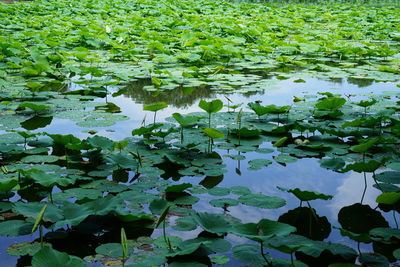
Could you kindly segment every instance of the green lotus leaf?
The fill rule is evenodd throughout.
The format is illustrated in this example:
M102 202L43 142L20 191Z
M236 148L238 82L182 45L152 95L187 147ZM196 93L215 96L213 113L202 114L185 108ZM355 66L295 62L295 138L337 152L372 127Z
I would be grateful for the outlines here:
M223 235L225 233L229 232L230 228L231 230L231 225L227 220L224 215L219 214L203 213L196 213L192 215L192 217L196 223L202 227L205 231L219 235Z
M256 102L253 102L255 103L248 103L248 107L254 111L257 115L259 117L260 117L268 113L268 108L264 106L263 107L260 103Z
M172 202L178 205L193 205L199 201L201 199L195 196L187 195L185 195L183 196L178 197Z
M230 260L227 256L223 255L218 255L220 256L215 256L211 258L211 262L215 264L221 264L219 265L227 264Z
M50 163L55 162L59 160L59 157L51 155L29 155L31 156L27 156L21 159L22 162L27 163Z
M112 151L114 147L114 142L108 138L101 136L94 136L87 139L86 138L86 142L93 146L93 147L105 150L110 150Z
M383 193L379 195L376 199L376 202L380 204L393 205L400 201L400 193L398 192L383 192Z
M328 169L334 170L338 170L342 169L345 165L345 161L341 158L337 157L332 157L334 158L330 158L322 159L319 161L321 165L321 167Z
M260 135L260 131L257 129L249 129L245 127L241 127L240 129L234 129L233 128L232 133L238 136L240 136L240 138L251 138L258 137Z
M322 253L326 250L333 254L334 255L339 255L344 259L348 261L354 261L358 255L358 253L353 249L345 245L328 242L316 241L312 241L312 246L308 246L300 248L299 251L309 256L316 258L320 257Z
M212 206L222 208L226 208L230 206L235 206L239 204L239 201L235 199L227 198L223 198L221 199L214 199L209 201L209 202Z
M329 98L325 98L316 103L315 107L320 110L324 110L335 111L339 109L341 107L346 103L346 100L344 98L338 97L327 97Z
M43 105L29 102L26 102L19 104L18 109L23 109L28 108L34 111L35 112L44 111L42 110L50 109L51 107L47 105Z
M399 229L391 228L375 228L369 231L369 235L374 238L381 239L382 239L387 242L390 242L392 238L395 238L400 239L400 231Z
M155 103L144 105L143 110L155 112L157 111L165 108L169 106L168 105L166 102L159 102Z
M210 101L209 102L204 100L200 100L199 105L199 107L205 111L210 114L212 113L216 113L222 109L223 105L222 101L218 99Z
M193 218L191 217L182 217L184 218L179 218L175 221L175 225L171 227L175 230L180 231L191 231L196 229L197 228L197 224Z
M62 145L73 144L77 144L81 142L81 140L80 139L76 137L71 134L66 135L56 134L47 134L53 141L54 143Z
M96 248L96 253L99 254L109 257L114 258L122 257L122 248L120 243L107 243L101 245Z
M227 188L221 187L212 187L214 188L210 188L208 191L209 194L215 196L224 196L229 194L230 192L231 191Z
M204 128L203 127L202 132L205 134L209 137L213 139L218 138L223 138L225 137L224 133L218 130L211 128Z
M33 223L28 223L22 220L10 220L8 221L0 222L0 235L5 236L19 236L24 235L31 234L31 230L33 226Z
M123 199L116 197L112 195L107 195L106 197L100 198L87 202L81 205L88 209L92 211L92 215L106 215L114 211L115 211L115 209L121 205L122 205Z
M377 100L376 99L373 99L369 100L362 100L355 104L361 107L366 108L371 106L375 104L376 102L377 104Z
M241 195L238 199L240 203L250 206L258 207L268 209L272 209L279 208L285 205L286 201L284 199L277 197L266 196L261 194L247 194L245 195Z
M158 215L162 213L168 205L168 201L167 201L164 199L154 199L150 204L149 209L153 212L151 213L156 214Z
M345 168L342 169L343 172L348 172L346 171L352 170L359 173L366 172L373 172L379 168L382 164L379 162L375 160L371 160L367 162L359 162L351 164L346 165Z
M57 174L49 174L41 170L35 169L31 169L25 172L26 177L27 177L42 185L47 187L51 187L55 185L67 186L75 183L76 181L79 177L70 175L70 176L63 177Z
M287 154L279 154L279 155L274 157L275 161L278 161L276 162L284 164L287 163L292 163L297 161L297 158L294 157Z
M400 260L400 247L398 250L397 248L394 252L393 250L393 256L396 257L394 258L398 260L399 258Z
M375 174L374 177L377 181L390 184L400 184L400 172L392 171L388 171L377 174Z
M381 139L379 138L374 138L376 139L371 139L361 144L353 146L349 149L355 152L362 153L367 151L375 144Z
M281 187L276 187L280 190L291 193L295 196L301 201L309 201L317 199L328 200L332 199L334 197L331 195L326 195L318 192L312 191L308 191L302 190L298 188L292 189L288 189Z
M77 225L87 218L89 216L92 214L92 210L85 206L74 203L65 202L64 206L60 208L62 211L64 218L60 220L55 223L55 226L60 227L64 226L65 225L69 225L73 226Z
M231 233L240 236L245 237L258 242L262 242L276 236L286 236L296 231L296 228L287 224L270 220L263 219L256 223L251 223L234 225L232 228Z
M346 230L342 228L339 228L340 232L341 235L349 238L357 242L367 243L371 243L373 241L371 237L368 233L362 233L360 234L354 233L350 231Z
M166 193L177 193L182 192L191 187L192 187L192 184L188 183L181 183L183 184L171 185L173 186L168 186L165 190Z
M83 267L85 266L84 262L80 258L68 255L67 253L60 252L51 248L47 247L44 247L33 256L32 261L32 267L52 267L56 266L63 267Z
M188 115L184 116L179 113L173 113L172 116L182 127L190 127L196 125L201 118L202 117L192 116Z
M388 164L387 167L393 170L400 171L400 162L395 162Z
M16 177L14 178L8 178L0 179L0 191L1 191L5 192L10 191L16 188L16 187L19 183L17 178Z
M165 256L168 252L169 251L165 248L156 247L149 251L140 251L133 253L129 259L129 261L135 262L138 264L130 265L124 265L127 266L159 266L164 264L167 262L167 258ZM165 243L164 239L163 242Z
M24 242L20 243L14 244L7 248L7 253L12 256L22 256L27 255L32 256L38 252L42 247L42 245L38 242L31 243L27 242ZM51 247L51 244L44 243L43 246L50 247Z
M248 169L253 170L259 170L263 167L265 167L273 163L271 160L265 159L253 159L248 162L250 166Z
M173 262L168 265L168 266L173 267L183 267L187 266L198 267L207 267L208 265L199 262L193 261L173 261Z
M251 192L249 188L242 186L232 186L230 189L232 194L240 195L244 195L251 194Z
M366 266L389 266L390 264L390 263L386 257L380 254L374 253L361 253L359 257L359 259L360 263Z
M137 135L142 136L146 138L150 136L151 136L152 131L159 128L163 126L163 124L159 123L155 123L157 124L152 124L146 127L141 127L132 131L132 135L134 136Z
M43 217L43 221L48 222L56 222L64 218L61 210L56 206L50 203L36 202L26 202L28 203L20 202L15 202L12 209L15 213L20 214L26 217L35 218L36 218L42 209L44 205L47 205L46 211Z
M235 259L241 262L252 263L256 265L261 266L265 264L265 261L260 252L260 247L254 244L245 244L241 245L238 245L232 248L234 260ZM270 255L266 257L270 258Z

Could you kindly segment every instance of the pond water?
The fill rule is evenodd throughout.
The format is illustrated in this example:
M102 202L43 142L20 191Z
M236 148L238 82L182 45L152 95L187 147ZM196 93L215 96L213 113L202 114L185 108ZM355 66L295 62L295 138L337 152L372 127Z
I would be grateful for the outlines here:
M239 152L218 148L214 150L222 157L226 171L223 176L215 185L229 188L233 186L244 186L248 188L254 193L260 193L270 196L276 196L285 199L287 203L284 207L276 209L262 209L241 205L228 207L228 213L246 223L255 222L265 218L276 220L283 214L299 206L299 200L289 193L278 190L277 186L285 188L299 188L303 190L315 191L334 196L332 200L312 200L312 206L316 211L318 216L325 216L333 226L340 227L338 220L338 213L342 208L359 202L363 193L363 174L351 171L342 173L320 167L319 158L301 158L293 163L284 164L278 163L273 160L277 153L262 154L255 152ZM161 101L167 102L169 106L165 109L157 113L157 121L163 122L175 112L185 114L202 111L197 104L202 99L220 99L225 103L245 103L241 106L247 111L251 111L246 107L247 103L258 101L265 105L273 104L278 105L292 105L294 97L306 97L310 95L315 95L319 92L330 92L356 100L367 99L372 96L384 93L394 95L398 94L398 88L394 82L371 82L367 80L343 79L332 81L328 81L315 78L308 78L299 83L296 77L283 80L271 78L271 87L259 92L222 94L205 87L197 88L191 93L182 88L156 93L147 91L142 88L149 82L145 80L134 82L120 90L109 88L109 95L105 98L99 98L94 101L101 102L112 102L122 109L119 114L129 116L128 120L117 122L114 126L96 128L98 135L105 136L113 140L121 140L131 136L132 129L142 126L144 120L150 125L153 114L143 110L143 105ZM73 121L66 119L54 119L50 124L33 132L46 132L52 134L72 134L81 139L86 138L91 135L86 131L92 129L77 126ZM17 257L9 256L5 251L10 245L24 241L32 241L38 238L37 234L15 238L1 238L0 257L3 266L13 266L17 264ZM367 180L368 186L362 203L375 208L376 204L375 199L381 192L373 186L372 173L367 173ZM334 229L326 240L346 245L357 249L357 243L341 235L339 230ZM214 197L198 195L202 199L192 207L196 210L219 213L221 209L212 207L207 203ZM259 170L249 170L249 160L261 158L272 160L272 164ZM169 234L179 236L185 239L194 238L199 234L199 230L184 232L176 231L169 228ZM182 176L177 183L187 182L193 184L201 184L202 177ZM225 238L233 244L241 244L249 241L233 235L229 235ZM396 224L391 213L383 213L391 228L395 228ZM271 255L289 259L289 256L275 251ZM245 156L246 160L234 159L230 157L238 154ZM162 230L155 230L151 237L157 237L162 235ZM371 250L371 245L363 244L360 249L366 251ZM231 261L228 266L241 266L240 262ZM272 148L271 144L265 143L260 146L266 148ZM71 85L70 90L80 89L78 85ZM103 266L99 263L92 263L87 266ZM130 172L131 178L134 173Z

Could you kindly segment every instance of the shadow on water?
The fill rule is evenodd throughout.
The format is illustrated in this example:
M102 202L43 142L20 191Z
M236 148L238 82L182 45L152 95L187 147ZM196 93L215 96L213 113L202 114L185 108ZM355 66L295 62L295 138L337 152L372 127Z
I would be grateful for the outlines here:
M201 99L209 99L214 98L218 95L231 95L233 92L224 93L216 90L212 90L210 86L206 85L194 87L188 87L180 86L177 88L170 90L146 90L146 86L151 86L152 82L151 79L139 79L130 83L126 86L114 93L113 94L114 97L123 95L124 97L132 99L136 103L145 104L149 104L157 102L165 102L171 107L183 109L188 108L192 106ZM344 85L348 84L357 86L359 88L363 88L368 87L374 84L374 80L366 79L349 78L347 79L337 78L329 81L329 82L340 85ZM263 91L251 91L239 93L246 98L253 96L263 94ZM263 72L251 72L267 79L276 78L276 77Z
M163 90L151 91L145 90L145 86L148 86L152 84L151 79L141 79L131 83L117 92L112 96L123 95L130 98L136 102L136 103L149 104L156 102L165 102L174 107L179 108L186 108L194 104L198 100L204 98L214 98L216 93L210 90L210 86L189 87L185 87L181 86L175 89L171 90Z

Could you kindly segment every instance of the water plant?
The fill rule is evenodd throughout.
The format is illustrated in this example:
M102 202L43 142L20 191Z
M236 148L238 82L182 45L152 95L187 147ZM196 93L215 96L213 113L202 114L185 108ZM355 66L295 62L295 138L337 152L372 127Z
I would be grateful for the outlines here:
M43 229L42 222L45 212L47 208L47 205L44 205L42 209L40 211L38 215L32 228L31 233L34 233L39 227L39 234L41 247L43 248Z
M156 121L156 117L157 111L161 110L167 107L168 105L167 103L163 102L157 102L159 103L154 103L146 105L143 106L143 110L150 111L154 112L153 123L154 125Z
M6 253L19 258L18 265L74 267L97 261L107 265L172 266L209 266L213 264L232 264L231 260L254 266L331 266L360 263L366 266L387 266L399 259L399 236L397 219L399 208L399 145L400 128L398 86L399 79L398 34L399 8L394 3L367 1L362 3L266 3L198 1L119 1L37 1L0 5L0 235L14 243L13 237L28 235L39 228L40 242L23 242L10 245ZM375 185L353 203L341 204L342 198L332 184L351 180L353 172L362 173L365 186L369 172ZM341 89L317 94L312 81L332 87L366 87L362 94L351 92L344 98ZM301 82L310 92L295 96L292 103L278 97L280 89L297 88ZM319 185L334 195L329 216L316 202L332 197L316 191ZM155 112L150 126L137 120L143 114L126 116L131 110L140 111ZM286 193L274 189L277 180L283 191L293 194L300 200L300 206L290 210L291 202ZM179 112L159 124L155 119L160 110L166 113L179 108ZM297 177L288 183L313 187L306 191L283 183L294 172ZM237 112L231 96L251 102ZM186 114L199 99L202 112ZM227 99L228 113L223 110L222 95ZM332 229L337 214L339 227ZM355 189L364 186L355 180ZM239 239L250 241L240 244L234 241ZM162 225L162 237L156 229ZM377 197L367 197L372 191ZM335 238L337 231L343 238ZM285 253L276 255L273 250Z
M223 106L223 102L221 100L217 99L208 102L204 100L200 100L199 105L199 107L208 113L208 128L211 128L211 115L212 113L216 113L221 110Z
M124 228L121 228L121 240L122 254L122 266L124 267L125 265L125 261L126 261L129 254L128 253L128 242Z

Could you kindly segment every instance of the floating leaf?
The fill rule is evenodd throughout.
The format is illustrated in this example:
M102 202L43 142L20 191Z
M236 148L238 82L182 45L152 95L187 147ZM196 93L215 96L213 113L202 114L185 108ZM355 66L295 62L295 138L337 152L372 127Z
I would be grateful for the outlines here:
M33 225L32 223L28 223L22 220L10 220L8 221L0 222L0 235L5 236L17 236L30 234L32 229Z
M239 204L239 201L235 199L227 198L224 198L220 199L214 199L209 202L212 206L222 208L226 208L230 206L235 206Z
M282 164L288 163L292 163L297 161L297 158L294 157L287 154L279 154L279 155L274 157L275 160L279 163L284 163Z
M272 209L279 208L285 205L287 203L284 199L277 197L266 196L261 194L248 194L240 196L238 200L243 204L250 206L253 206L268 209Z
M240 236L245 237L258 242L262 242L276 236L285 236L290 234L296 231L296 228L285 223L278 222L270 220L262 219L257 224L253 223L242 224L234 225L230 233Z
M219 256L215 256L211 258L211 262L215 264L222 264L220 265L228 263L230 260L227 256L223 255L217 255Z
M265 159L253 159L248 162L250 166L249 169L252 170L258 170L265 166L272 164L272 161Z
M333 198L334 197L330 195L326 195L318 192L312 191L305 191L301 190L298 188L292 189L288 189L281 187L277 187L278 189L291 193L297 197L300 201L309 201L317 199L328 200Z
M67 253L60 252L51 248L47 247L44 247L32 257L32 267L52 267L56 266L61 267L84 267L85 265L83 261L80 258L68 255Z
M177 223L173 226L171 227L175 230L180 231L191 231L196 229L197 228L197 224L192 217L182 217L184 218L179 218L174 222Z
M120 243L107 243L101 245L96 248L96 253L101 254L108 257L115 258L122 257L123 255L123 248L122 248Z
M43 246L46 246L51 247L51 245L46 243L42 244L37 242L32 243L26 242L21 242L23 243L14 244L7 248L7 253L12 256L23 256L27 255L32 256L38 252Z
M231 227L230 223L226 220L225 216L220 214L202 213L196 213L192 215L192 216L195 221L199 225L205 230L209 232L221 235L228 232L229 231Z

